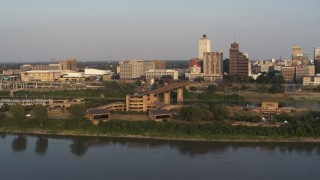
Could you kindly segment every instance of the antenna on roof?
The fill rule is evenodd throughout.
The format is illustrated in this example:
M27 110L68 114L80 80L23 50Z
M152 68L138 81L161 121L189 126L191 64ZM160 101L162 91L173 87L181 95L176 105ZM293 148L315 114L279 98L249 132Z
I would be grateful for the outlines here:
M236 38L234 34L234 44L236 42Z

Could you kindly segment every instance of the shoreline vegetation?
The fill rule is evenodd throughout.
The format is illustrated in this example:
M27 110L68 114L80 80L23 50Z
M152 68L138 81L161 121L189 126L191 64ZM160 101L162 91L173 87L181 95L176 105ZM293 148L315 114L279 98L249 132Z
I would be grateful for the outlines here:
M212 124L206 129L201 130L202 132L198 130L204 128L203 124L179 123L158 123L151 121L135 121L133 122L129 121L113 120L106 123L102 123L97 126L83 125L76 127L59 127L55 126L53 127L47 126L41 127L34 125L26 126L25 124L5 123L6 124L0 123L0 133L35 135L66 137L101 137L118 138L162 140L177 141L187 141L210 142L276 142L280 143L289 142L320 143L320 137L313 137L273 135L270 135L277 131L280 132L281 128L276 127L272 128L268 127L248 127L225 125L216 125ZM234 133L230 134L222 132L224 128L233 129ZM260 131L268 135L247 135L253 132L257 132ZM151 130L145 129L149 126ZM217 132L218 129L222 129L222 131Z
M22 130L7 128L0 128L0 133L16 134L33 135L37 136L42 135L52 137L50 136L59 137L94 137L115 138L138 139L155 140L178 141L202 142L236 142L269 143L320 143L320 138L291 137L278 137L246 136L221 136L217 135L210 138L206 138L195 136L166 136L158 135L160 136L150 135L141 135L119 134L115 133L109 134L99 134L101 133L96 134L84 132L73 130L67 130L57 131L53 133L49 131L51 130L35 129Z

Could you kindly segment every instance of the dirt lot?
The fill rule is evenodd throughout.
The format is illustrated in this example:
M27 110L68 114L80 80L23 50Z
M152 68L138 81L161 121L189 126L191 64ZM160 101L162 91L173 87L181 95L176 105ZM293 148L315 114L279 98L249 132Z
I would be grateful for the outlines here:
M56 119L66 119L70 117L71 115L68 111L64 110L66 111L62 111L61 109L53 109L48 111L48 116Z
M296 93L280 94L276 94L258 93L251 92L249 93L240 93L239 95L243 97L244 97L245 101L261 102L262 101L273 101L277 102L282 101L319 101L320 103L320 93Z

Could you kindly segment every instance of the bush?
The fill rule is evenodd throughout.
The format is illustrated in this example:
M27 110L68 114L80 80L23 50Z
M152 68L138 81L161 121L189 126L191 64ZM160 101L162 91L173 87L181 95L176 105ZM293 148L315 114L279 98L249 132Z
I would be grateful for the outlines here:
M191 106L189 107L185 107L181 108L180 113L180 117L182 120L191 121L205 121L212 120L212 114L205 109L205 108L197 106Z
M9 111L9 105L7 104L3 104L0 108L0 112L5 112Z
M2 113L0 113L0 120L2 120L6 119L6 114Z

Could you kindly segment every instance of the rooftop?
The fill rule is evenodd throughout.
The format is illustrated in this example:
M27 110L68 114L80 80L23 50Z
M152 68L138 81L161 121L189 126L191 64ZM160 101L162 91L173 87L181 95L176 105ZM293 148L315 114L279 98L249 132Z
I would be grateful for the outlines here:
M110 113L110 111L105 109L98 109L94 108L92 109L88 109L87 112L91 114L106 114Z
M168 110L164 109L159 109L161 110L150 110L150 114L151 113L155 115L167 114L171 114L170 113Z

